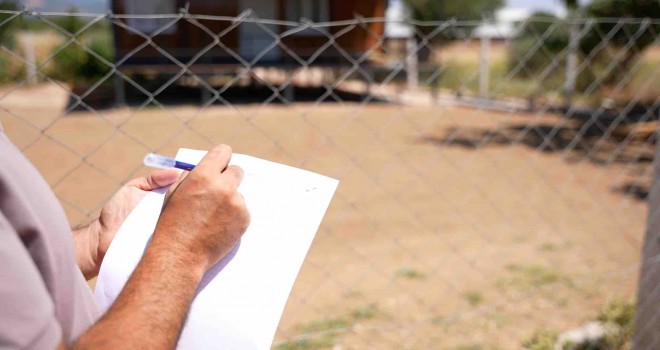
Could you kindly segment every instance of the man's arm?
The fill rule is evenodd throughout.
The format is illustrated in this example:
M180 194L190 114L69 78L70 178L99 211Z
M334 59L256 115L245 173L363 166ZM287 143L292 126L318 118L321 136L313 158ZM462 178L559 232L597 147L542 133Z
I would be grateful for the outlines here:
M231 148L225 144L213 148L196 168L170 189L151 242L139 264L115 302L101 319L76 341L73 348L175 348L193 297L205 271L216 263L229 252L246 229L250 219L243 198L236 190L242 178L241 168L227 165L231 156Z
M200 258L181 256L159 242L152 242L138 266L115 302L103 318L77 341L73 348L147 348L162 349L175 347L197 287L205 271L205 264Z

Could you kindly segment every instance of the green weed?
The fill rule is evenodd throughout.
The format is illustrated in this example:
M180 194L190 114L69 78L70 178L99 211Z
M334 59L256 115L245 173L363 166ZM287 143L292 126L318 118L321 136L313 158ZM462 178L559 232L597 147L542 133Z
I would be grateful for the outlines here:
M426 278L426 274L420 271L414 269L408 268L403 268L399 270L398 270L396 274L397 276L406 278L411 279L424 279Z
M464 297L471 306L476 306L482 303L484 299L483 295L481 292L475 291L469 291L465 293L464 292Z
M280 350L308 350L323 349L332 348L335 343L335 337L327 335L319 338L300 339L296 340L286 341L276 346L275 349Z
M533 335L529 339L525 340L522 344L525 349L530 350L553 350L558 337L556 333L544 331L533 333Z
M327 318L310 322L299 327L301 333L319 333L348 328L352 327L356 322L375 318L380 312L376 304L371 304L366 306L356 308L346 315L333 318ZM322 349L332 347L335 342L336 334L322 334L318 336L312 336L308 338L295 340L287 341L277 346L276 349L281 350L287 350Z
M353 320L364 320L371 319L377 316L377 315L379 311L376 305L374 304L370 304L370 305L363 307L358 308L354 310L351 312L351 316Z
M571 281L568 277L563 275L558 271L552 268L539 265L517 265L513 264L506 267L508 270L516 274L516 277L511 281L513 285L516 285L520 287L537 288L564 281L570 285Z

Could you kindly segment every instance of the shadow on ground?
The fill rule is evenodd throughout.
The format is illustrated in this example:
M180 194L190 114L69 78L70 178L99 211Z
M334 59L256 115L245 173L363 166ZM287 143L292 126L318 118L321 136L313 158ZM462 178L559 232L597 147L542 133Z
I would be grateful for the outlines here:
M556 118L545 118L541 121L533 115L529 122L501 124L494 128L471 127L453 127L445 129L442 135L427 134L417 138L415 142L432 144L440 148L459 147L475 151L486 147L502 147L512 145L522 145L539 152L550 153L557 153L569 162L588 161L601 166L608 166L615 163L628 165L630 173L636 176L644 176L653 161L656 138L655 134L660 107L651 105L637 105L628 109L625 114L611 111L600 112L592 111L583 111ZM639 182L614 189L614 191L640 199L645 199L648 193Z
M327 89L320 87L294 87L294 98L291 102L284 98L284 93L280 91L276 92L271 88L264 86L239 86L227 88L221 92L220 97L214 99L211 93L204 97L202 88L197 87L171 86L154 96L157 102L151 101L148 95L133 87L128 87L125 96L125 104L131 107L138 107L145 104L150 105L161 104L165 106L190 105L206 105L209 98L213 99L212 105L233 105L266 103L275 105L296 102L315 102L324 103L355 102L384 103L385 101L374 96L366 94L361 94L335 89L330 93ZM68 111L88 111L87 106L96 110L109 109L117 106L114 94L111 88L104 86L95 89L81 100L85 103L80 103L76 97L71 94L66 109ZM83 87L74 88L74 95L83 96L87 90ZM145 88L153 94L158 90L157 86L151 87L145 83Z
M621 186L615 187L614 191L622 194L630 196L637 200L644 201L648 198L650 191L649 186L647 185L636 182L630 182Z

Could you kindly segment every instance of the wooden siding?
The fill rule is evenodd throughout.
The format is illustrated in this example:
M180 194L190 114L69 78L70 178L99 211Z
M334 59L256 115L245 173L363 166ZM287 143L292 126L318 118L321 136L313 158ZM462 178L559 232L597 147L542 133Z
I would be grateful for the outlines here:
M214 38L206 33L199 26L203 26L215 34L225 31L232 25L231 21L199 19L197 24L181 19L175 24L176 30L170 34L160 34L152 38L154 43L183 62L187 62L204 47L212 43ZM378 38L384 31L384 24L380 22L359 25L337 38L337 44L351 55L357 56L377 46ZM374 17L385 17L386 0L348 1L342 0L329 0L329 17L332 22L352 19L357 15L367 18ZM241 14L240 0L212 1L190 1L189 13L233 17ZM304 59L309 57L328 42L328 38L319 33L319 36L309 35L293 35L282 38L283 45ZM116 27L114 32L118 59L145 42L144 38L125 29ZM172 64L172 62L151 46L146 46L123 64L128 65L135 64L142 65ZM238 63L237 59L223 47L214 46L211 50L202 56L197 62L201 64L219 63L226 64ZM222 34L221 44L233 51L234 55L239 53L239 27ZM323 51L315 63L348 63L335 48L330 47ZM287 0L275 0L278 4L278 14L280 19L286 19ZM125 13L124 0L112 0L113 12L119 14ZM293 63L297 62L282 49L280 63ZM332 26L329 35L335 35L346 26ZM177 9L185 6L186 0L177 0ZM279 26L274 29L283 32L290 28Z

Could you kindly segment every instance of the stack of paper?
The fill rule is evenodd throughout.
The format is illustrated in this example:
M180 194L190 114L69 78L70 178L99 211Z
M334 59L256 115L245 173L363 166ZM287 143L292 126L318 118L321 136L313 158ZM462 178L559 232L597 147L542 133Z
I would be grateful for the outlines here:
M230 164L241 165L246 175L238 190L244 196L252 218L249 228L231 253L206 273L194 300L178 346L183 349L223 348L232 349L269 349L287 299L304 259L338 184L337 180L303 170L235 153ZM97 282L95 294L103 312L113 303L139 261L151 237L159 216L165 191L161 190L149 193L127 218L114 239L103 261ZM180 148L176 159L196 165L206 152Z

